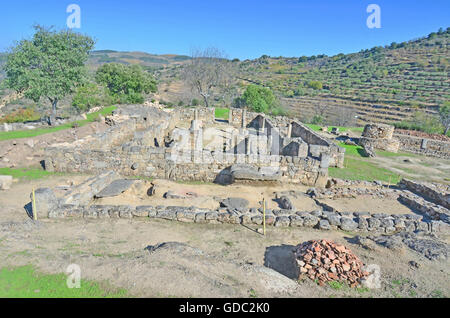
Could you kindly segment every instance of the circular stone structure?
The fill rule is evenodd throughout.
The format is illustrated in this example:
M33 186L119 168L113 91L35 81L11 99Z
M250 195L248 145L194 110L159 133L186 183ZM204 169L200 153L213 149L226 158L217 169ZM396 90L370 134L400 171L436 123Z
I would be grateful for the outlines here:
M359 145L363 147L370 147L396 153L398 151L400 144L398 140L393 137L395 127L390 125L384 124L372 123L366 125L359 141Z

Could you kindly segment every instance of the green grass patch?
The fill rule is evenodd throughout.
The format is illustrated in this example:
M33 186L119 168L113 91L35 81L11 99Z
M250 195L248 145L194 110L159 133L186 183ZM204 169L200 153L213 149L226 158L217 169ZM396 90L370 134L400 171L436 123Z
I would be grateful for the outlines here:
M341 141L338 145L346 149L345 156L349 155L358 157L362 157L362 153L363 149L361 146L358 146L348 145L342 142ZM381 157L385 157L389 158L396 157L418 157L420 156L415 154L409 153L395 153L382 150L375 150L376 154Z
M358 146L348 145L342 142L338 144L340 145L338 146L342 147L346 149L345 154L345 156L351 155L350 156L362 157L362 152L363 148L360 146Z
M19 179L33 180L37 179L41 179L48 176L57 175L61 173L49 172L39 168L0 168L0 175L10 175L14 178Z
M335 290L339 290L343 288L345 286L344 283L336 281L332 281L328 282L328 284L331 288Z
M89 114L87 114L87 119L64 124L59 126L44 128L33 129L31 130L16 131L0 132L0 140L6 140L15 139L28 138L55 132L72 128L75 124L81 127L89 123L94 121L101 115L106 116L112 113L117 107L115 106L110 106L104 108L100 111Z
M362 156L363 150L361 146L346 145L345 143L339 143L339 146L346 149L344 163L344 168L329 167L329 176L332 177L351 180L360 180L373 181L377 180L391 183L392 184L396 184L401 180L401 176L385 168L380 167L376 164L369 161L370 159ZM415 156L408 154L397 154L384 151L377 151L378 154L383 157L410 156Z
M420 156L412 153L401 153L403 152L395 153L382 150L375 150L377 156L390 158L395 157L418 157Z
M258 298L256 291L254 289L250 289L249 292L249 297L252 298Z
M392 172L387 169L379 167L374 164L361 159L353 158L349 156L344 158L344 168L329 167L329 176L336 178L352 180L360 180L373 181L377 180L387 182L391 182L391 184L397 184L401 180L401 176L398 175Z
M431 292L430 296L433 298L445 298L447 297L443 295L445 294L441 291L439 290L435 290Z
M64 274L45 274L39 273L30 265L9 269L3 267L0 271L0 297L5 298L106 298L127 297L127 291L123 289L115 289L96 282L81 280L81 288L67 288L67 276Z
M221 119L228 120L229 112L230 110L227 108L215 108L215 118Z

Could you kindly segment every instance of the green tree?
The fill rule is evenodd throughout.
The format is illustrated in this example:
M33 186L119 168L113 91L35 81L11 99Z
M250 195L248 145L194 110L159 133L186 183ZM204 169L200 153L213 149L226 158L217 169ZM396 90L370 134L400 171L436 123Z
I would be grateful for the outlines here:
M123 103L138 103L143 102L144 99L142 93L148 94L152 92L156 92L157 90L156 82L151 74L143 70L141 66L137 65L127 65L116 63L109 63L101 66L96 73L96 79L97 83L104 85L107 87L111 95L116 98L117 101Z
M247 87L243 94L241 98L244 105L248 106L252 111L266 113L276 107L277 102L276 98L270 89L251 84Z
M5 66L7 86L12 89L37 102L43 97L48 99L53 107L49 121L49 125L54 125L55 121L58 101L74 91L75 87L84 82L86 73L85 62L87 61L89 52L93 49L95 43L93 39L88 36L82 35L69 30L56 31L36 24L33 39L20 41L8 54Z

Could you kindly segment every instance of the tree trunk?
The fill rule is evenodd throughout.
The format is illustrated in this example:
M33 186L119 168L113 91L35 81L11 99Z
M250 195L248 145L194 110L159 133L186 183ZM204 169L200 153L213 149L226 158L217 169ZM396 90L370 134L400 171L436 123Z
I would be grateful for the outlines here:
M448 131L449 133L450 127L450 126L448 126L445 128L444 135L447 135Z
M58 99L55 98L54 100L51 100L52 106L52 110L51 114L49 118L49 125L54 126L56 123L56 111L57 107Z
M210 107L209 106L208 100L206 95L202 94L203 99L204 99L205 105L206 107Z

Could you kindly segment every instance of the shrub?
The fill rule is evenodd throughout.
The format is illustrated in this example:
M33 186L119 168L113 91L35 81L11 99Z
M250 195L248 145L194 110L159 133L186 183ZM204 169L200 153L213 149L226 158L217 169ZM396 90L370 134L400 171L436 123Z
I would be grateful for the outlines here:
M324 119L323 116L319 115L316 115L312 118L311 123L311 124L318 125L320 125L324 123Z
M295 95L298 96L304 96L306 93L304 88L299 86L295 92Z
M294 92L291 90L289 90L285 92L285 96L288 97L293 97L294 96Z
M271 110L271 114L274 116L287 116L288 114L288 112L286 110L279 106L276 107Z
M82 86L78 87L73 97L72 101L72 105L80 112L85 112L94 107L110 104L111 99L105 91L100 87L94 83L89 83Z
M438 117L427 114L422 111L416 111L410 120L394 123L394 127L401 129L405 129L422 131L427 133L436 134L443 134L444 128L441 123Z
M318 81L309 81L308 84L308 86L316 90L320 90L324 87L323 86L322 82Z
M12 112L6 115L2 118L0 119L0 123L15 123L31 121L35 121L40 119L40 115L36 112L34 108L27 108L23 109L19 109Z

